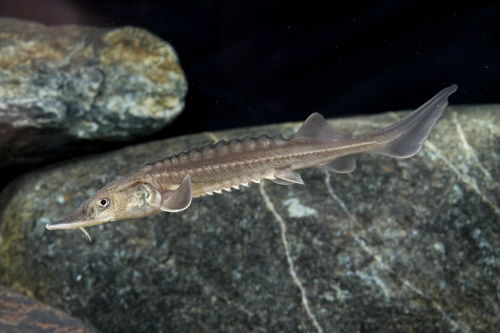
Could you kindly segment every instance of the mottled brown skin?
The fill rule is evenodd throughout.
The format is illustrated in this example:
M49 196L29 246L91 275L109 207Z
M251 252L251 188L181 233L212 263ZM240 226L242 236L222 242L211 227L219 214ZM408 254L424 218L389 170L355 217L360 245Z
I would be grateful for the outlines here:
M273 137L263 135L256 137L248 136L242 139L235 138L229 141L220 141L215 144L208 144L200 148L193 148L143 166L131 174L107 185L86 201L70 215L59 221L46 225L49 230L79 228L86 233L84 227L125 219L142 217L164 211L176 212L188 208L192 198L226 191L266 179L282 184L289 185L294 183L303 184L302 180L295 170L313 167L320 167L331 171L344 173L354 171L355 165L352 155L366 152L375 153L397 158L406 158L415 155L421 148L431 129L446 107L448 97L458 88L454 85L443 90L422 106L401 120L370 136L353 139L346 139L327 124L323 117L317 113L312 114L294 136L287 140L279 134Z

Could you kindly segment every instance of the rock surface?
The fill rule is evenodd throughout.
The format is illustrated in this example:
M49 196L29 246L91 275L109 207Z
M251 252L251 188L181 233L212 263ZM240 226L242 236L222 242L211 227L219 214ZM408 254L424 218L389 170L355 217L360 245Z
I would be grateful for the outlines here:
M0 285L0 332L7 332L12 333L17 332L21 333L32 332L42 333L46 332L50 333L55 332L78 333L90 333L97 332L96 330L77 319L70 317L63 312L52 308Z
M187 83L174 50L168 43L140 28L128 27L110 29L71 25L48 27L34 22L0 17L0 166L32 162L58 154L68 148L68 144L80 139L127 140L155 132L168 124L182 111L187 90Z
M79 230L46 231L45 224L65 216L102 186L152 160L208 141L253 133L294 133L300 124L278 125L188 136L131 147L31 174L8 187L1 197L0 277L3 283L86 321L103 331L224 332L492 332L500 328L500 210L499 205L500 106L449 107L432 132L422 151L411 159L398 160L380 156L362 155L357 158L358 168L351 174L332 174L315 168L301 171L306 186L281 186L266 182L230 193L195 199L190 208L181 213L167 213L87 228L94 240L90 244ZM333 125L343 132L355 136L373 132L397 120L402 114L389 114L332 121Z

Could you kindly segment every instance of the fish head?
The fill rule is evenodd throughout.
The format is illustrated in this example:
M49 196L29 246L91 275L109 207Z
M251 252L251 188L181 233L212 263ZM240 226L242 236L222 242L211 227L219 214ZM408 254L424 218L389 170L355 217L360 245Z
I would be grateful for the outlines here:
M152 184L132 181L121 184L116 182L108 185L94 194L69 215L61 220L46 225L47 230L74 229L97 225L109 222L126 219L143 217L160 212L161 194Z

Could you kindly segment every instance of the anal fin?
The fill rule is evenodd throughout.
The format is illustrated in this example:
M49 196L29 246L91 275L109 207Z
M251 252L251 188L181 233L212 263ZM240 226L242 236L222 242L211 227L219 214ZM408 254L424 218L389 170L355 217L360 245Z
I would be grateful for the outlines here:
M320 168L328 170L332 172L341 173L348 173L353 172L356 166L355 160L352 156L348 156L346 157L340 158L332 161L328 163L318 166L318 168Z
M274 182L281 185L286 185L299 184L304 185L304 183L300 175L297 173L289 169L278 170L274 175L275 179L271 180Z
M176 190L172 191L168 191L162 194L162 199L160 207L161 211L174 212L178 212L184 210L189 207L192 200L191 183L190 176L188 173L180 185Z

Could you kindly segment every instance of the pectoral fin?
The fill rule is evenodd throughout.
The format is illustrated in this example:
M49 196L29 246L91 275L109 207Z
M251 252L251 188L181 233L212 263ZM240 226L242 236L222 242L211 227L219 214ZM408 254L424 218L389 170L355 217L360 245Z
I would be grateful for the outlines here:
M286 185L299 184L304 185L304 183L300 175L297 173L291 170L287 169L277 171L274 175L275 179L271 180L274 182L281 185Z
M162 199L160 207L162 211L173 212L178 212L184 210L189 207L192 199L191 184L190 176L191 175L187 174L181 184L176 190L172 191L168 191L162 194Z

